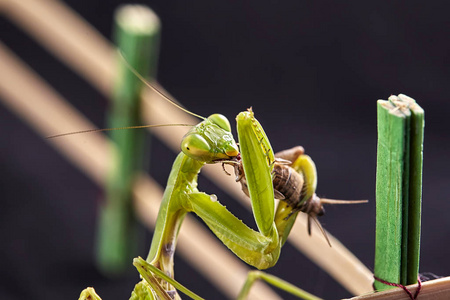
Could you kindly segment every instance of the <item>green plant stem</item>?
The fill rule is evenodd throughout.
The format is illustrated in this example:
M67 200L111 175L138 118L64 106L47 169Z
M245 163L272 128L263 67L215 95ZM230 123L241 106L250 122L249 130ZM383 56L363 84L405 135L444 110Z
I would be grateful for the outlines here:
M136 223L133 213L131 199L131 190L136 172L142 169L143 162L144 130L118 130L111 132L111 138L116 145L116 151L111 162L111 168L106 186L106 200L100 210L100 218L98 232L97 249L99 267L108 275L119 274L130 267L130 262L134 256L139 242ZM115 17L114 39L126 61L141 74L155 76L159 41L159 21L156 15L149 9L143 6L133 5L121 6L116 12ZM123 60L118 56L118 74L112 98L112 104L109 112L107 127L120 127L136 125L140 125L140 92L143 84L126 66Z
M376 199L376 207L377 211L376 224L375 276L389 282L398 283L405 285L417 282L419 258L422 170L423 128L424 124L423 111L412 98L402 95L389 97L389 101L378 100L378 143L377 166ZM386 289L390 287L377 281L374 284L375 289Z

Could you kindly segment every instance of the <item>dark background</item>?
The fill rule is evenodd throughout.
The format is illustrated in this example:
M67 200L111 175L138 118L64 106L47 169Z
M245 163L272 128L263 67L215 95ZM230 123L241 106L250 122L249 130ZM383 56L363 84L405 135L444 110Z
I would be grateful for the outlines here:
M450 24L447 1L346 1L342 3L292 0L282 1L150 1L141 1L154 9L162 20L162 36L158 78L162 85L189 109L204 116L219 111L232 120L237 113L252 106L276 151L300 144L304 146L316 163L319 174L318 195L341 199L370 199L370 204L327 208L327 215L321 219L322 224L371 269L373 265L375 220L376 114L376 100L403 93L415 98L426 111L421 262L419 270L447 276L450 265L448 254L450 227L448 189L450 182L448 152L449 147L450 77ZM108 281L96 272L92 259L96 209L103 192L62 157L47 143L4 107L0 105L0 180L1 197L0 206L0 299L44 299L53 298L76 299L85 286L94 286L103 299L126 299L138 279L136 271L121 280ZM83 80L50 55L23 32L2 18L0 22L1 39L99 127L103 127L107 101ZM333 299L351 296L331 278L288 245L283 249L280 261L271 272L321 297ZM110 37L113 11L122 1L72 1L64 1L106 36ZM177 259L175 268L178 280L208 299L222 299L203 277L198 277L183 260ZM161 143L153 141L150 173L164 185L174 157ZM243 210L231 204L225 195L218 193L219 199L233 211ZM199 186L208 186L208 192L218 192L202 177ZM147 255L150 239L149 233L140 255ZM237 212L251 224L251 213Z

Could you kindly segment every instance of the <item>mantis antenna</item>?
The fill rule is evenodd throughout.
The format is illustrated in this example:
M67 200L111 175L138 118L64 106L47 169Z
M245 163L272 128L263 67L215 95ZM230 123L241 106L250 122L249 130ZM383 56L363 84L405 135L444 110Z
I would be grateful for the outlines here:
M185 112L193 116L197 117L201 119L206 120L206 118L192 112L184 108L178 104L174 102L171 98L166 95L160 90L156 87L149 83L136 69L131 66L122 53L123 52L119 49L118 51L120 56L123 60L128 69L148 87L151 89L164 99L176 107Z
M127 68L144 84L149 88L155 92L161 97L165 100L179 109L191 115L201 119L206 120L206 118L192 112L184 108L169 97L165 94L158 88L147 81L136 69L131 66L122 53L119 48L118 52L121 58L124 62ZM133 129L152 128L157 127L180 126L196 126L189 124L162 124L158 125L141 125L121 127L114 128L92 129L66 133L58 134L46 137L46 139L51 139L66 136L78 134L90 133L97 132L101 132L117 130Z
M46 139L51 139L66 136L78 134L88 133L99 132L111 131L116 130L135 129L150 128L158 127L179 126L193 126L195 125L185 124L162 124L158 125L143 125L131 126L112 128L92 129L85 130L73 132L58 134L46 137Z

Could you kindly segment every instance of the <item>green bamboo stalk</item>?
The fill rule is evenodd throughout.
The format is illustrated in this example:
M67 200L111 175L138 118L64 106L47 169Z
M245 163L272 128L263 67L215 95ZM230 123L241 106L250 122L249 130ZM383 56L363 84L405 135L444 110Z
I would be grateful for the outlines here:
M417 282L419 259L422 169L423 121L423 110L417 105L413 99L403 95L389 97L389 101L378 100L378 145L376 195L376 207L377 211L376 226L375 276L389 282L398 283L405 285ZM374 284L375 289L386 289L390 287L376 280Z
M131 191L135 174L142 169L144 153L144 130L118 130L111 132L110 137L117 147L113 157L112 166L106 186L106 201L100 210L100 218L98 230L97 251L98 264L102 271L110 275L119 274L131 267L132 258L137 255L136 251L139 244L137 223L133 214L131 199ZM141 74L155 77L158 54L160 22L157 16L148 8L138 5L127 5L118 8L115 15L114 39L126 61ZM118 57L118 74L112 98L112 105L109 112L107 127L114 128L135 125L140 125L140 92L143 84L126 66L124 61Z

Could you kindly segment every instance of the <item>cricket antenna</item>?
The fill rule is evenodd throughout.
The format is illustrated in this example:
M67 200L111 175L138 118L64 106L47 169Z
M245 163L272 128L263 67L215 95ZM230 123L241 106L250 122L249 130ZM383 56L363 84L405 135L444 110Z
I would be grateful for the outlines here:
M119 49L118 51L120 56L124 62L127 68L138 78L148 87L155 92L164 99L176 107L185 112L191 115L199 118L205 120L206 118L192 112L184 108L178 104L172 99L162 92L161 90L150 83L134 68L131 66L124 56L121 50Z
M323 204L355 204L364 203L368 203L368 200L341 200L324 198L320 198L320 203Z
M316 217L323 215L325 211L322 204L350 204L367 203L369 200L340 200L324 198L319 198L314 194L308 203L308 207L306 211L305 211L308 215L307 226L308 234L311 235L311 218L315 222L317 226L320 230L325 238L329 246L331 247L330 241L325 231Z
M309 215L308 214L308 219L307 223L308 229L308 234L311 235L311 219L315 222L318 227L325 238L329 246L332 247L332 246L328 237L328 236L319 221L318 221L317 217Z

